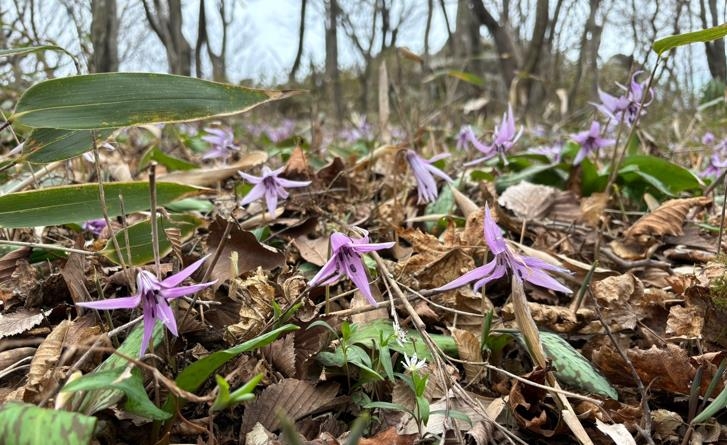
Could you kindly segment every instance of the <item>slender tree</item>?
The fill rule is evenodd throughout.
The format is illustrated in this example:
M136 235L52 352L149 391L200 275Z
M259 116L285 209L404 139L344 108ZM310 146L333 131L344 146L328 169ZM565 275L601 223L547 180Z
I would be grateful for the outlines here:
M705 42L705 48L709 70L714 79L722 81L723 83L727 82L727 61L725 53L725 43L723 38L709 42ZM719 17L717 7L717 0L709 0L705 5L705 0L700 0L700 18L704 28L715 26L719 25ZM711 19L711 23L708 21L707 14L707 10Z
M143 4L145 15L150 26L164 46L166 53L170 73L190 76L191 72L192 54L192 49L189 43L185 38L182 32L182 11L181 0L153 0L153 5L147 0L143 0Z

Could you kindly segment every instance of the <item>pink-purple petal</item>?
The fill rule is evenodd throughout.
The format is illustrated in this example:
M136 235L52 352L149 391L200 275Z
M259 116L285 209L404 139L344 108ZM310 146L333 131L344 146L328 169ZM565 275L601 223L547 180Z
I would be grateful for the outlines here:
M263 197L266 195L266 186L262 183L257 183L248 193L240 202L240 205L246 205Z
M156 307L157 317L167 328L174 336L178 336L177 326L173 311L171 307L167 304L161 301Z
M190 295L195 293L215 283L217 280L210 282L202 283L185 286L169 288L160 290L160 294L166 299L171 300L184 296Z
M344 269L346 274L366 298L371 305L376 306L377 302L373 297L366 272L366 270L360 257L348 257L342 260L342 266Z
M458 278L433 290L438 291L445 291L458 288L468 284L473 281L489 277L497 268L497 264L496 259L484 265L476 268L464 274Z
M101 310L122 309L131 309L137 307L141 300L140 294L128 297L118 298L89 302L80 302L75 304L82 307L83 307Z
M187 278L193 274L205 261L209 256L208 255L201 258L188 266L177 273L168 277L161 281L161 286L167 288L176 286L182 282Z
M292 188L303 187L307 186L311 184L311 181L301 181L291 180L283 178L276 178L276 182L281 186L287 188Z
M152 316L150 312L147 312L146 307L143 319L143 333L139 356L143 356L147 350L152 337L156 321L156 318Z

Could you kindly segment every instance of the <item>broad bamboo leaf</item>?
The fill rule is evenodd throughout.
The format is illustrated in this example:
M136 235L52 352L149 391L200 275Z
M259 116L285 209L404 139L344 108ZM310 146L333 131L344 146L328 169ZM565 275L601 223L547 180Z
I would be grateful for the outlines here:
M90 443L92 439L97 420L96 418L72 412L43 408L30 404L13 402L9 402L0 407L0 437L4 445L35 445L39 444L56 445L85 445Z
M151 233L151 220L144 220L119 231L113 235L122 250L123 262L128 265L141 265L146 264L153 260L154 256ZM170 228L176 228L180 230L181 242L189 239L194 233L196 228L202 225L202 221L192 215L173 215L169 218L158 217L159 241L159 251L161 258L172 252L172 244L166 236L164 230ZM99 252L108 259L116 263L121 264L115 250L113 240L110 239L103 250ZM130 260L126 248L126 238L131 251Z
M13 193L0 197L0 227L13 228L55 225L89 220L103 217L99 197L99 188L97 184L86 184L55 187L23 192ZM124 182L104 184L106 203L109 216L117 216L121 214L120 196L123 196L124 210L129 213L149 209L149 184L142 181L138 182ZM200 189L190 186L176 183L160 182L157 186L157 202L161 205L198 193Z
M93 145L91 136L93 132L88 130L74 130L72 131L49 128L39 128L33 130L24 143L24 153L22 157L19 161L27 161L33 163L48 163L72 158L82 154L92 149ZM113 131L109 129L95 131L97 140L101 141L106 139Z
M718 39L727 35L727 24L723 24L718 26L697 31L669 36L656 40L652 45L652 49L660 56L665 52L677 47L693 43L706 42Z
M145 73L99 73L46 80L33 85L22 95L10 120L15 123L35 128L54 128L74 130L126 127L141 124L191 121L241 113L265 102L282 99L297 93L255 89L176 75Z

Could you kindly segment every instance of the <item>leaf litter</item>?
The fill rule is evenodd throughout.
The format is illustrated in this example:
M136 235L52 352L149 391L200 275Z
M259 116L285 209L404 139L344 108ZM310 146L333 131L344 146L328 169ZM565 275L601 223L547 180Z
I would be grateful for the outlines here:
M194 281L216 281L215 288L178 304L173 310L180 323L178 340L169 335L153 352L168 359L156 368L167 381L139 366L147 394L161 402L181 369L218 351L249 341L287 322L302 327L252 352L244 352L215 370L237 389L259 373L263 379L249 401L212 417L207 405L217 391L212 378L203 379L193 398L176 413L188 423L167 430L174 439L229 443L276 443L294 432L303 443L344 443L364 411L376 416L360 443L414 443L440 436L485 444L517 436L520 440L570 443L574 429L567 421L557 391L564 391L585 432L594 437L634 438L648 419L655 440L672 441L682 436L700 396L713 398L724 389L723 374L727 288L724 259L715 253L716 233L702 228L719 224L712 198L699 196L667 200L637 219L621 212L604 193L584 196L549 185L519 182L500 190L471 179L457 183L448 196L442 191L437 199L448 199L445 213L430 214L418 198L399 147L387 144L367 156L320 156L293 145L283 173L287 179L313 181L310 189L292 191L270 216L264 205L238 206L244 190L235 178L237 170L254 170L270 157L260 150L243 153L235 164L166 173L166 178L207 187L201 198L217 205L191 238L179 238L172 253L161 260L163 277L205 255L211 256ZM128 334L114 331L139 313L80 314L72 303L130 295L133 287L124 268L96 255L70 254L66 257L32 261L27 247L0 257L2 309L0 316L1 398L50 405L72 370L90 374ZM467 286L437 293L430 292L493 258L482 235L485 202L492 207L512 250L570 271L555 277L584 298L579 306L562 294L526 284L527 310L542 334L547 366L533 362L506 280L494 280L480 293ZM305 284L330 257L329 233L356 225L367 230L374 242L395 241L377 263L364 256L362 262L379 308L373 311L347 278L311 289ZM47 242L75 246L86 237L85 249L102 250L105 244L68 226L46 234ZM418 400L403 364L413 353L427 360L427 385ZM118 398L100 413L114 425L125 421L124 406ZM126 439L140 439L149 419L137 418ZM147 215L138 214L112 221L112 232ZM384 322L395 328L365 335L367 327ZM718 440L722 436L702 424L700 434ZM422 399L431 412L426 423L420 420ZM145 176L130 161L132 179ZM409 307L398 296L394 283L412 303ZM371 408L364 408L371 402L396 404ZM594 248L605 252L594 265Z

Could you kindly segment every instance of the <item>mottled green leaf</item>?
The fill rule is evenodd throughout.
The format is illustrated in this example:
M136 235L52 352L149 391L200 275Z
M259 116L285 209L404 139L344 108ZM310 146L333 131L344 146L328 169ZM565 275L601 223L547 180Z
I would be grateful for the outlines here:
M97 184L86 184L62 186L9 194L0 197L0 227L10 228L44 226L84 221L103 217L99 196L99 188ZM120 195L123 196L124 209L129 213L149 209L149 183L141 181L136 182L104 183L105 198L109 216L117 216L121 214ZM200 189L190 186L176 183L160 182L157 186L157 201L160 206L197 193Z
M151 220L146 220L130 226L115 233L114 237L122 250L123 262L127 265L145 265L154 259L154 255L151 231ZM165 233L165 229L175 228L180 230L180 240L184 241L190 238L194 233L196 228L202 225L202 221L191 215L172 215L168 218L158 217L159 240L158 241L160 257L164 257L172 251L172 245ZM122 264L116 253L113 240L109 239L104 249L98 252L108 259L118 264ZM127 237L131 255L126 251Z
M61 391L68 392L103 390L119 390L127 397L124 406L125 411L153 420L167 420L171 415L155 406L147 394L141 373L137 368L124 375L125 367L103 371L97 371L83 376L66 384Z
M12 122L35 128L54 128L75 130L125 127L139 124L190 121L230 115L246 111L262 103L288 97L294 93L246 88L242 86L213 82L195 78L165 74L143 73L100 73L52 79L40 82L27 89L19 100L14 113L10 118Z
M90 443L92 439L97 420L96 418L77 413L38 407L34 405L14 402L7 402L0 409L0 439L4 445L85 445Z

